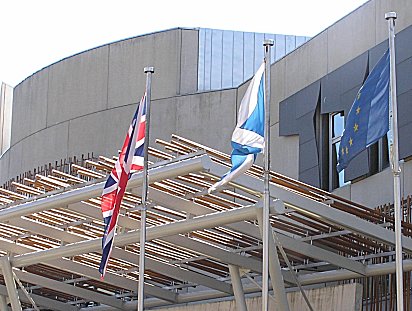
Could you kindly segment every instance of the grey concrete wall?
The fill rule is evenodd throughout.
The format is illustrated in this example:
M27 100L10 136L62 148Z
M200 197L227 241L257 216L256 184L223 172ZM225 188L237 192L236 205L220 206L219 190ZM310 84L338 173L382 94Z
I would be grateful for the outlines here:
M237 109L236 105L237 99L237 89L228 89L223 91L210 92L200 93L195 95L183 96L177 98L176 113L176 133L205 145L210 146L224 152L231 153L231 147L230 143L233 130L236 124L236 119Z
M147 66L155 66L152 84L152 99L155 113L161 115L153 121L162 125L159 130L155 131L151 141L157 136L167 139L177 130L176 115L176 97L183 93L195 93L197 85L197 30L179 28L123 40L89 50L64 59L41 70L20 83L14 90L11 147L0 160L0 183L39 166L72 156L90 153L110 155L114 155L121 146L132 115L136 106L144 92L146 79L143 68Z
M47 97L48 87L48 80L49 70L45 69L32 76L14 88L13 112L12 117L12 126L11 145L12 147L25 138L47 127L47 105L48 101Z

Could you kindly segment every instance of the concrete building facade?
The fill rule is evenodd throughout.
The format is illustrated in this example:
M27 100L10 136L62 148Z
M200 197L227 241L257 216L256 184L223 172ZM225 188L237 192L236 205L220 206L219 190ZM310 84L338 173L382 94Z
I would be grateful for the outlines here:
M230 153L230 137L235 124L239 104L248 84L213 90L200 91L199 54L202 33L197 29L177 28L116 42L92 49L64 59L37 72L15 87L14 92L10 149L0 158L0 184L38 166L87 153L114 155L119 148L131 115L144 91L145 83L144 67L150 65L155 67L152 86L151 144L156 138L167 139L174 133L225 152ZM412 117L409 112L412 84L409 73L411 68L412 4L407 0L395 1L371 0L350 14L275 62L271 67L271 163L273 170L324 189L333 191L352 200L372 207L392 201L391 174L385 150L385 141L359 156L340 179L332 173L329 127L336 113L342 117L347 114L356 93L370 70L387 47L388 30L384 14L389 11L399 11L396 26L399 116L400 134L400 152L402 164L403 195L412 194L412 164L407 161L412 152L408 131L412 123ZM371 195L363 195L370 190Z
M225 41L226 33L215 32L218 42L213 45L213 30L177 28L106 44L64 59L35 73L14 88L12 113L7 114L11 119L5 127L12 130L0 159L0 184L42 165L89 153L110 157L117 154L134 110L145 89L144 67L153 66L150 145L157 139L168 140L173 133L226 153L231 152L230 141L240 103L249 81L237 84L252 75L263 54L256 49L256 40L265 39L267 35L253 36L253 61L242 57L243 68L241 78L234 60L236 33L231 33L233 41ZM396 27L400 145L403 196L412 195L412 146L409 132L412 122L411 107L412 83L412 3L408 0L371 0L318 35L299 46L295 37L296 49L279 58L275 47L271 69L271 169L277 172L367 206L362 215L370 213L368 208L393 202L392 173L389 166L387 144L385 138L357 157L342 175L335 173L336 147L349 109L357 92L373 66L387 48L388 29L384 14L389 11L399 12ZM367 263L377 264L375 255L385 251L392 260L391 247L362 250L371 238L391 244L389 238L385 240L389 220L361 222L350 213L356 204L345 205L347 213L333 209L337 214L330 228L309 233L311 227L306 222L311 215L330 217L331 206L348 202L319 190L299 220L307 231L295 233L296 218L290 219L291 234L283 238L295 255L302 251L305 256L301 268L306 273L306 285L329 284L342 281L350 283L340 287L314 288L310 295L317 298L316 310L330 310L331 299L341 306L346 302L347 310L359 310L361 306L361 291L374 294L372 286L361 289L359 284L350 284L354 278L368 280L374 276L373 271L366 274ZM73 251L59 256L77 256L82 243L64 229L92 217L101 218L99 207L72 200L66 206L76 213L89 212L86 218L55 227L63 246L72 242ZM177 214L185 207L186 220L203 215L204 206L157 191L157 200L172 206L169 200L174 200ZM355 240L360 249L340 255L339 245L324 244L321 250L312 239L326 240L333 235L342 236L342 241L353 232L353 240L346 240L350 251ZM314 189L298 183L305 190L297 195L295 182L285 198L292 203L311 196ZM218 295L204 296L208 299L220 299L232 294L225 284L215 284L217 279L200 280L219 289ZM96 271L90 272L72 262L72 269L55 264L56 269L70 269L90 280L96 280ZM4 254L17 253L25 254L30 249L4 241ZM291 310L302 310L304 303L296 293L288 293ZM244 235L253 234L256 251L260 246L258 228L249 226L239 231ZM212 45L222 52L226 43L231 42L232 59L223 61L223 53L212 54ZM39 221L28 224L35 235L48 235L51 229L42 227ZM39 264L42 253L47 259L57 246L52 247L25 262ZM125 231L136 228L137 218L123 217ZM241 187L256 186L250 176L245 175ZM325 269L335 267L331 280L323 278ZM94 236L84 254L96 251ZM84 201L88 188L79 189L78 201ZM47 199L43 206L31 206L36 213L47 209ZM175 292L163 292L153 296L162 300ZM134 262L136 256L121 252L122 258ZM124 309L131 308L134 296L132 300L121 302ZM16 219L15 226L27 225L27 219ZM165 306L164 302L152 299L152 307ZM252 308L258 304L255 296L246 303ZM22 218L28 211L12 206ZM225 307L234 304L223 299L218 303ZM7 214L7 209L3 209L3 221L10 221ZM387 286L381 300L389 300ZM236 203L237 198L224 200L225 204ZM412 248L410 238L405 238L410 253ZM316 258L311 267L305 257ZM95 299L104 304L107 298L99 296ZM411 260L406 260L407 271L411 270ZM170 267L162 266L163 272L168 275ZM280 194L286 196L283 187L277 187ZM367 300L370 295L363 301L364 306L374 303ZM221 244L218 251L228 248L227 244ZM53 207L64 205L57 199ZM256 194L257 189L251 188L249 195ZM210 62L203 61L210 51ZM191 296L188 303L200 300ZM16 240L27 235L19 232ZM282 210L284 220L290 214ZM111 299L112 307L120 303ZM128 290L136 290L134 282ZM49 194L40 194L40 201ZM308 272L314 267L318 274ZM312 226L323 227L321 222ZM216 70L221 63L222 71Z

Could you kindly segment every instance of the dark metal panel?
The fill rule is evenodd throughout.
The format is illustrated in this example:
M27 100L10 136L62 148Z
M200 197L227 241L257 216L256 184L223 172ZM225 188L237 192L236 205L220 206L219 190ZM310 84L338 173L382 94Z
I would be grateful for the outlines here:
M411 136L412 130L412 122L409 123L401 127L399 127L399 158L402 159L409 157L412 155L412 134Z
M325 114L333 112L340 111L341 107L340 106L339 80L339 76L335 74L328 74L321 79L321 114Z
M303 182L319 188L320 187L319 170L319 166L316 166L305 171L299 173L299 180Z
M296 116L296 106L295 97L293 96L279 103L279 136L285 136L294 135L298 134L298 130Z
M412 26L409 26L409 27L396 34L395 40L396 54L396 62L399 63L403 62L403 61L412 56Z
M361 84L356 86L353 89L349 90L341 95L340 98L341 105L339 110L344 112L345 119L345 123L350 110L352 106L356 96L361 86Z
M368 154L368 150L365 150L359 154L354 158L353 158L348 166L345 170L345 182L350 181L365 175L369 173L369 165Z
M302 144L300 144L299 149L299 172L303 172L313 167L318 166L318 156L317 145L315 139L314 139Z
M330 113L343 110L342 109L341 94L344 94L348 91L362 84L365 78L367 70L368 58L368 53L366 52L342 66L321 79L321 88L322 92L321 97L321 113Z
M401 95L397 97L398 115L398 126L401 127L411 122L412 122L412 90L408 90L410 91L406 92Z
M412 57L407 59L401 63L397 64L396 68L397 84L397 94L398 96L412 89Z
M315 138L314 121L313 119L314 115L314 111L313 111L299 118L297 118L297 122L299 138L299 143L300 145L310 140L314 140L316 137Z
M317 81L286 99L279 104L279 119L280 123L279 128L279 135L283 136L301 134L306 135L309 128L310 130L310 139L314 138L314 127L313 116L319 99L320 81ZM308 140L303 138L302 143ZM302 122L309 122L306 124L302 124ZM311 117L306 115L311 114Z
M370 72L379 60L387 50L388 50L389 46L388 40L383 41L383 42L369 50L369 72Z
M320 81L318 80L302 90L295 94L296 98L295 100L296 102L296 117L298 118L310 112L314 113L315 110L318 102L320 85Z

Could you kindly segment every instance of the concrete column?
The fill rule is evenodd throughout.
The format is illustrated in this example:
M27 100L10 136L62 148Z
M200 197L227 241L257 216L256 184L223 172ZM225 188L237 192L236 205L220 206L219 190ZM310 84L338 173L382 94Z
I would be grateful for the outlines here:
M7 290L8 296L10 300L12 308L12 311L22 311L22 309L14 277L13 278L12 268L8 257L1 259L1 267L3 274Z
M271 233L268 240L269 248L269 273L274 293L275 303L275 310L284 311L289 311L289 307L287 298L282 274L279 260L275 244ZM263 211L260 207L257 212L257 217L261 234L263 237Z
M242 284L239 271L239 267L232 265L228 265L231 278L234 295L236 303L236 310L239 311L247 311L247 308L244 293Z

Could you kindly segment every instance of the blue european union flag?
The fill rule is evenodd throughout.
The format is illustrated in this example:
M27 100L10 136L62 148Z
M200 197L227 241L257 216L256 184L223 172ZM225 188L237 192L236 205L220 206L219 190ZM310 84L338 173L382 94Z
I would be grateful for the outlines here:
M348 114L345 129L342 136L340 144L339 157L337 168L338 172L346 168L351 160L362 151L377 141L389 131L389 84L390 70L389 49L381 58L375 66L360 89Z

